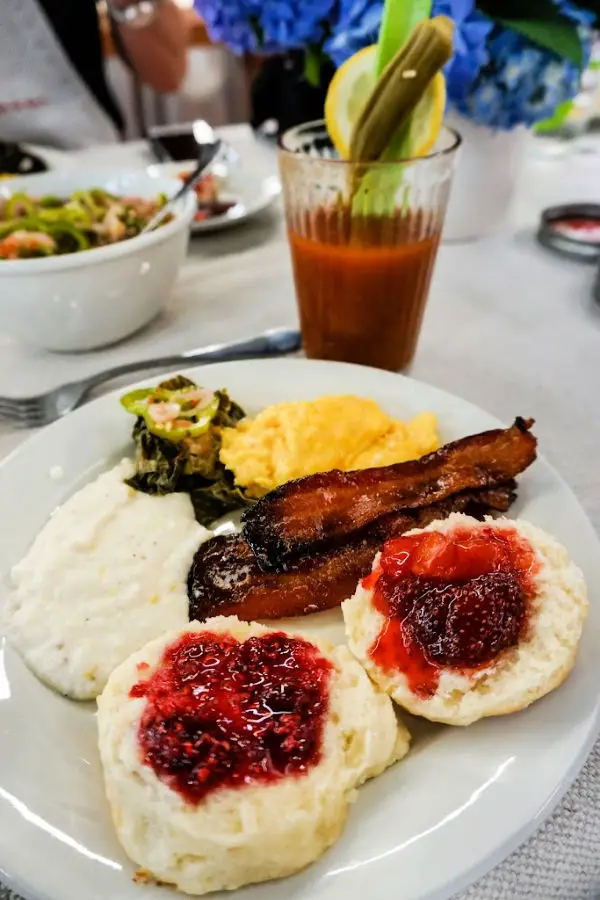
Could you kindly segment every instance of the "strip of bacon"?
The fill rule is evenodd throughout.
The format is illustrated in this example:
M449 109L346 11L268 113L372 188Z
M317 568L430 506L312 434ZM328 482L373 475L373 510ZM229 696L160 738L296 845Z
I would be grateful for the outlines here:
M287 574L262 573L248 544L238 535L218 536L202 544L196 554L188 578L189 619L202 621L214 615L236 615L245 621L294 617L335 607L354 593L358 580L369 573L375 555L387 539L399 536L414 527L423 527L436 519L445 518L453 512L464 512L479 518L492 511L505 512L515 498L514 481L493 489L465 493L426 508L389 515L370 526L365 533L342 548L292 562Z
M345 473L338 470L314 475L286 483L265 496L243 515L243 535L263 571L288 571L291 559L345 544L349 538L383 516L396 512L419 508L443 501L457 493L494 486L513 478L529 466L536 457L537 440L530 432L533 421L518 418L510 429L488 431L450 443L420 459L394 465Z

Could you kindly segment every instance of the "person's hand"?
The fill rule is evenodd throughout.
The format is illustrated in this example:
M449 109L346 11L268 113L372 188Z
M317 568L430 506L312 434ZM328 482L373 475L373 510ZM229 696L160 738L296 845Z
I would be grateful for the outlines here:
M144 84L161 93L167 93L177 90L185 77L187 62L188 38L188 18L182 8L173 0L107 0L108 12L117 28L124 59Z
M162 0L107 0L107 4L109 13L115 22L119 25L123 25L135 28L148 27L156 17L159 8L162 4Z

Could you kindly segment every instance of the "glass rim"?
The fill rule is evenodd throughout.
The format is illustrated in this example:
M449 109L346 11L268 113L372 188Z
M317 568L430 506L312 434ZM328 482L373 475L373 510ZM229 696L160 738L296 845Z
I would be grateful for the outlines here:
M278 137L277 146L278 151L288 157L300 159L310 159L314 161L328 164L345 166L352 165L357 166L361 165L371 167L386 167L423 161L433 160L454 154L459 149L463 142L461 134L455 129L444 124L440 131L450 134L453 138L451 145L440 150L434 150L425 155L404 157L399 159L386 161L378 160L371 162L358 162L347 159L322 157L313 157L301 151L293 150L283 145L287 136L298 132L302 129L315 128L321 126L327 131L325 119L321 118L306 122L288 129Z

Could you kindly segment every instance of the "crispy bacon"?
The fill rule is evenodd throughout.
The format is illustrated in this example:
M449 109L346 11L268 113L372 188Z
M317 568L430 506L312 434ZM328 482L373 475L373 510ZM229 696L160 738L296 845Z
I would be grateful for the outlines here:
M189 619L202 621L214 615L235 615L247 621L293 617L336 607L354 592L358 581L370 571L374 556L387 539L398 536L415 527L423 527L436 519L445 518L453 512L464 512L479 518L492 511L506 512L515 497L515 483L511 481L492 490L469 491L428 507L388 515L372 524L360 535L341 548L291 562L288 573L262 573L248 544L238 535L218 536L201 545L195 556L188 578Z
M338 470L310 476L287 483L265 496L244 514L243 535L263 571L287 571L292 559L343 545L350 538L383 516L396 512L419 508L441 502L461 492L496 486L513 478L531 464L536 456L537 440L529 431L534 421L518 418L510 429L488 431L450 443L420 459L394 465L345 473Z

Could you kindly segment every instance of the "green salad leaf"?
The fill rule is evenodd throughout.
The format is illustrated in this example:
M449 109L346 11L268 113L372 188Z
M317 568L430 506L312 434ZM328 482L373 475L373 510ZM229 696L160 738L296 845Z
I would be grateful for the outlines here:
M219 402L217 411L207 429L197 436L190 436L176 442L154 434L150 431L144 417L138 416L134 425L132 435L136 446L135 473L127 482L132 488L146 493L163 495L176 492L189 493L197 521L205 526L231 510L250 505L255 501L247 496L243 489L234 484L233 474L220 462L221 428L234 426L246 416L244 410L228 396L227 390L215 391ZM158 385L157 390L166 391L178 391L188 387L198 387L195 383L184 376L177 376Z

